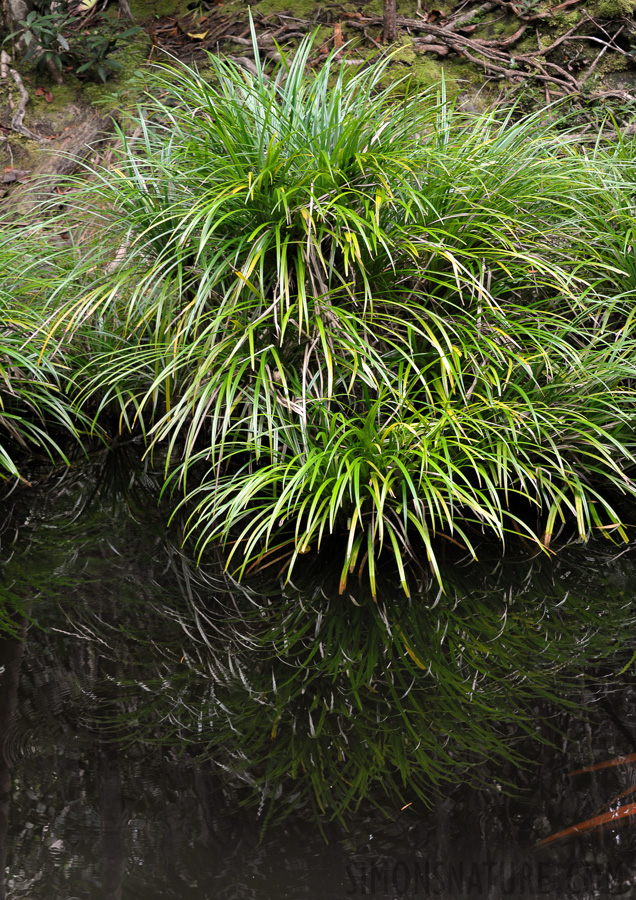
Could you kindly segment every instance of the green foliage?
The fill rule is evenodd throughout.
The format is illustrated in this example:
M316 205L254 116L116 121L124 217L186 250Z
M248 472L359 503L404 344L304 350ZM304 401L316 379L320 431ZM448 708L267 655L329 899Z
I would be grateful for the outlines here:
M61 348L53 349L50 354L42 356L42 342L36 335L41 323L35 303L27 305L0 290L0 481L8 477L22 478L22 460L28 465L36 458L68 461L63 446L68 443L69 436L76 437L82 423L82 416L72 409L65 391L67 383L65 358Z
M77 76L96 75L103 83L116 72L123 69L122 63L110 57L117 47L118 43L136 35L141 29L137 26L133 26L123 31L119 30L113 23L103 19L97 26L88 31L82 30L73 45L72 50L73 59L71 63Z
M225 543L229 565L241 574L281 556L289 571L333 534L341 546L342 592L351 574L367 572L373 593L381 553L395 561L404 590L409 592L409 566L425 557L439 579L439 540L458 544L474 555L485 534L503 543L512 532L547 547L562 524L585 540L593 533L625 536L615 498L634 495L632 260L633 146L583 153L564 125L548 126L539 113L516 122L512 115L464 118L429 92L397 103L378 87L387 61L353 74L333 57L314 73L306 74L313 44L307 40L273 77L211 56L212 83L188 68L161 70L139 120L141 139L127 142L116 165L99 173L83 191L92 240L86 238L48 287L51 336L82 334L84 367L74 371L76 406L92 416L95 427L140 430L150 448L165 451L167 487L182 490L188 530L202 553L210 543Z
M55 5L48 0L42 0L28 14L25 20L20 22L21 28L4 40L19 37L26 47L25 60L31 59L40 67L53 66L60 74L65 66L71 66L77 75L96 75L103 83L115 71L122 68L121 63L109 58L119 41L131 37L140 31L138 25L122 31L104 16L91 19L90 28L85 28L84 17L73 12L75 5L65 0L56 0Z
M522 16L530 16L535 14L539 11L542 1L543 0L521 0L516 6L516 8Z
M26 19L20 22L21 30L9 35L7 39L19 36L27 48L24 56L25 60L33 59L39 66L44 66L50 63L61 72L66 55L71 48L63 32L75 19L67 10L57 13L43 12L33 8L28 14Z

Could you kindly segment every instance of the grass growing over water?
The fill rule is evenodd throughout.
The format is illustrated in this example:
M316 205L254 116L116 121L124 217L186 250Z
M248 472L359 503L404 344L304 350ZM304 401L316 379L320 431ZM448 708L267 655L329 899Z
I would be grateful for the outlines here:
M68 444L68 434L75 436L82 427L82 416L79 410L73 409L68 396L68 371L61 354L41 355L41 341L35 336L42 323L38 307L0 289L0 478L12 481L20 478L20 467L24 464L27 469L34 459L52 462L61 459L67 463L64 447Z
M65 380L66 416L91 417L95 433L131 432L166 456L166 489L187 511L187 532L202 554L210 543L224 543L229 568L238 574L275 563L291 572L305 553L316 552L329 534L339 536L342 593L353 574L367 578L375 595L378 559L391 558L407 594L412 563L427 564L439 576L439 547L449 540L473 553L485 534L503 543L514 533L547 547L563 523L585 540L593 533L626 536L615 500L633 494L634 288L633 145L583 151L573 134L539 114L519 120L497 114L466 118L430 93L397 103L378 87L384 63L353 75L333 57L313 72L309 66L313 46L307 41L273 78L212 57L209 81L192 69L160 70L138 120L139 138L124 142L119 160L80 186L73 199L87 213L70 246L47 254L37 229L31 232L31 253L4 245L6 295L27 299L39 317L40 369Z

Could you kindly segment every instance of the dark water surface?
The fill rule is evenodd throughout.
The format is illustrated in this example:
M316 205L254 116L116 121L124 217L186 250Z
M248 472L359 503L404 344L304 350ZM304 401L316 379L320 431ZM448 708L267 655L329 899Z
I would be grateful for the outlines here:
M539 840L602 813L607 803L617 812L635 800L636 769L628 764L570 776L568 772L636 751L633 602L636 597L636 548L591 545L563 551L553 562L519 560L510 570L468 568L455 606L471 617L470 598L476 591L485 609L509 596L509 616L528 614L513 596L550 597L585 618L580 657L565 633L549 637L576 663L564 683L575 706L560 709L544 691L545 681L517 677L520 663L535 654L540 669L545 645L520 646L511 630L500 676L479 694L478 670L465 699L476 704L473 716L525 756L527 763L473 746L473 725L451 697L454 682L440 677L429 686L430 730L451 755L438 757L451 782L424 798L410 770L397 797L378 776L358 809L348 810L340 823L311 805L311 777L335 782L336 776L310 748L321 745L319 704L303 708L304 688L284 694L283 681L307 678L287 652L282 621L279 659L265 659L255 625L285 596L285 604L303 603L311 628L306 644L328 642L321 621L345 607L349 616L364 616L363 594L334 598L324 562L308 567L306 585L292 589L273 579L264 595L242 593L210 565L200 579L152 503L152 478L141 473L125 498L100 481L64 478L36 496L18 493L6 501L1 556L5 623L16 631L0 641L0 739L0 861L4 859L8 898L77 898L227 898L231 900L343 900L348 897L559 898L636 897L636 831L630 818L540 847ZM352 756L385 729L382 746L412 748L407 718L368 717L364 696L357 707L324 702L342 726ZM413 602L400 619L414 673L433 671L434 652L423 667ZM332 673L310 689L333 693L338 677ZM261 674L276 682L271 709ZM560 660L549 663L558 692ZM401 660L392 656L385 671L395 671ZM381 677L375 676L373 695L382 693ZM467 637L457 648L465 665ZM325 604L313 626L319 595ZM505 717L522 708L518 722ZM465 766L452 775L453 759Z

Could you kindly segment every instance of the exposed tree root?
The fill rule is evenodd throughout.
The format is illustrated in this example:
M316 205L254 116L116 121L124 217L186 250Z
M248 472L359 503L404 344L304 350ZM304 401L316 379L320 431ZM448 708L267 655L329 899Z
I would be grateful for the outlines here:
M524 35L531 21L548 18L548 12L531 16L517 16L524 21L514 33L502 39L478 39L457 31L477 13L498 5L514 9L514 5L503 0L496 0L482 5L443 26L431 23L425 19L409 19L398 16L398 25L425 37L414 40L418 49L445 57L451 51L463 57L486 73L517 82L528 79L557 87L559 92L571 95L580 93L584 84L594 72L602 57L608 49L627 57L632 56L615 42L626 27L623 23L613 35L608 34L600 23L586 13L571 29L547 46L539 45L535 51L514 54L510 51ZM567 41L586 41L601 45L601 50L589 67L578 76L547 57ZM368 34L368 27L382 23L380 17L352 17L347 24ZM607 41L592 35L576 34L585 24L607 35ZM627 99L631 96L627 92L605 91L592 96L597 99L620 95L620 99ZM579 0L569 0L551 10L550 14L573 4Z

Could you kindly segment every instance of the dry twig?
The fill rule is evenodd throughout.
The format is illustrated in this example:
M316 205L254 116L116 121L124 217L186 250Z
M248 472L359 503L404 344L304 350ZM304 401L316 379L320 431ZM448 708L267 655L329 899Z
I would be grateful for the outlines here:
M44 140L43 136L38 135L29 129L24 125L24 120L26 108L30 98L26 88L19 73L8 65L10 58L3 50L3 55L0 61L1 67L0 71L4 79L10 74L18 89L20 97L19 102L9 125L10 129L32 140L40 142Z

